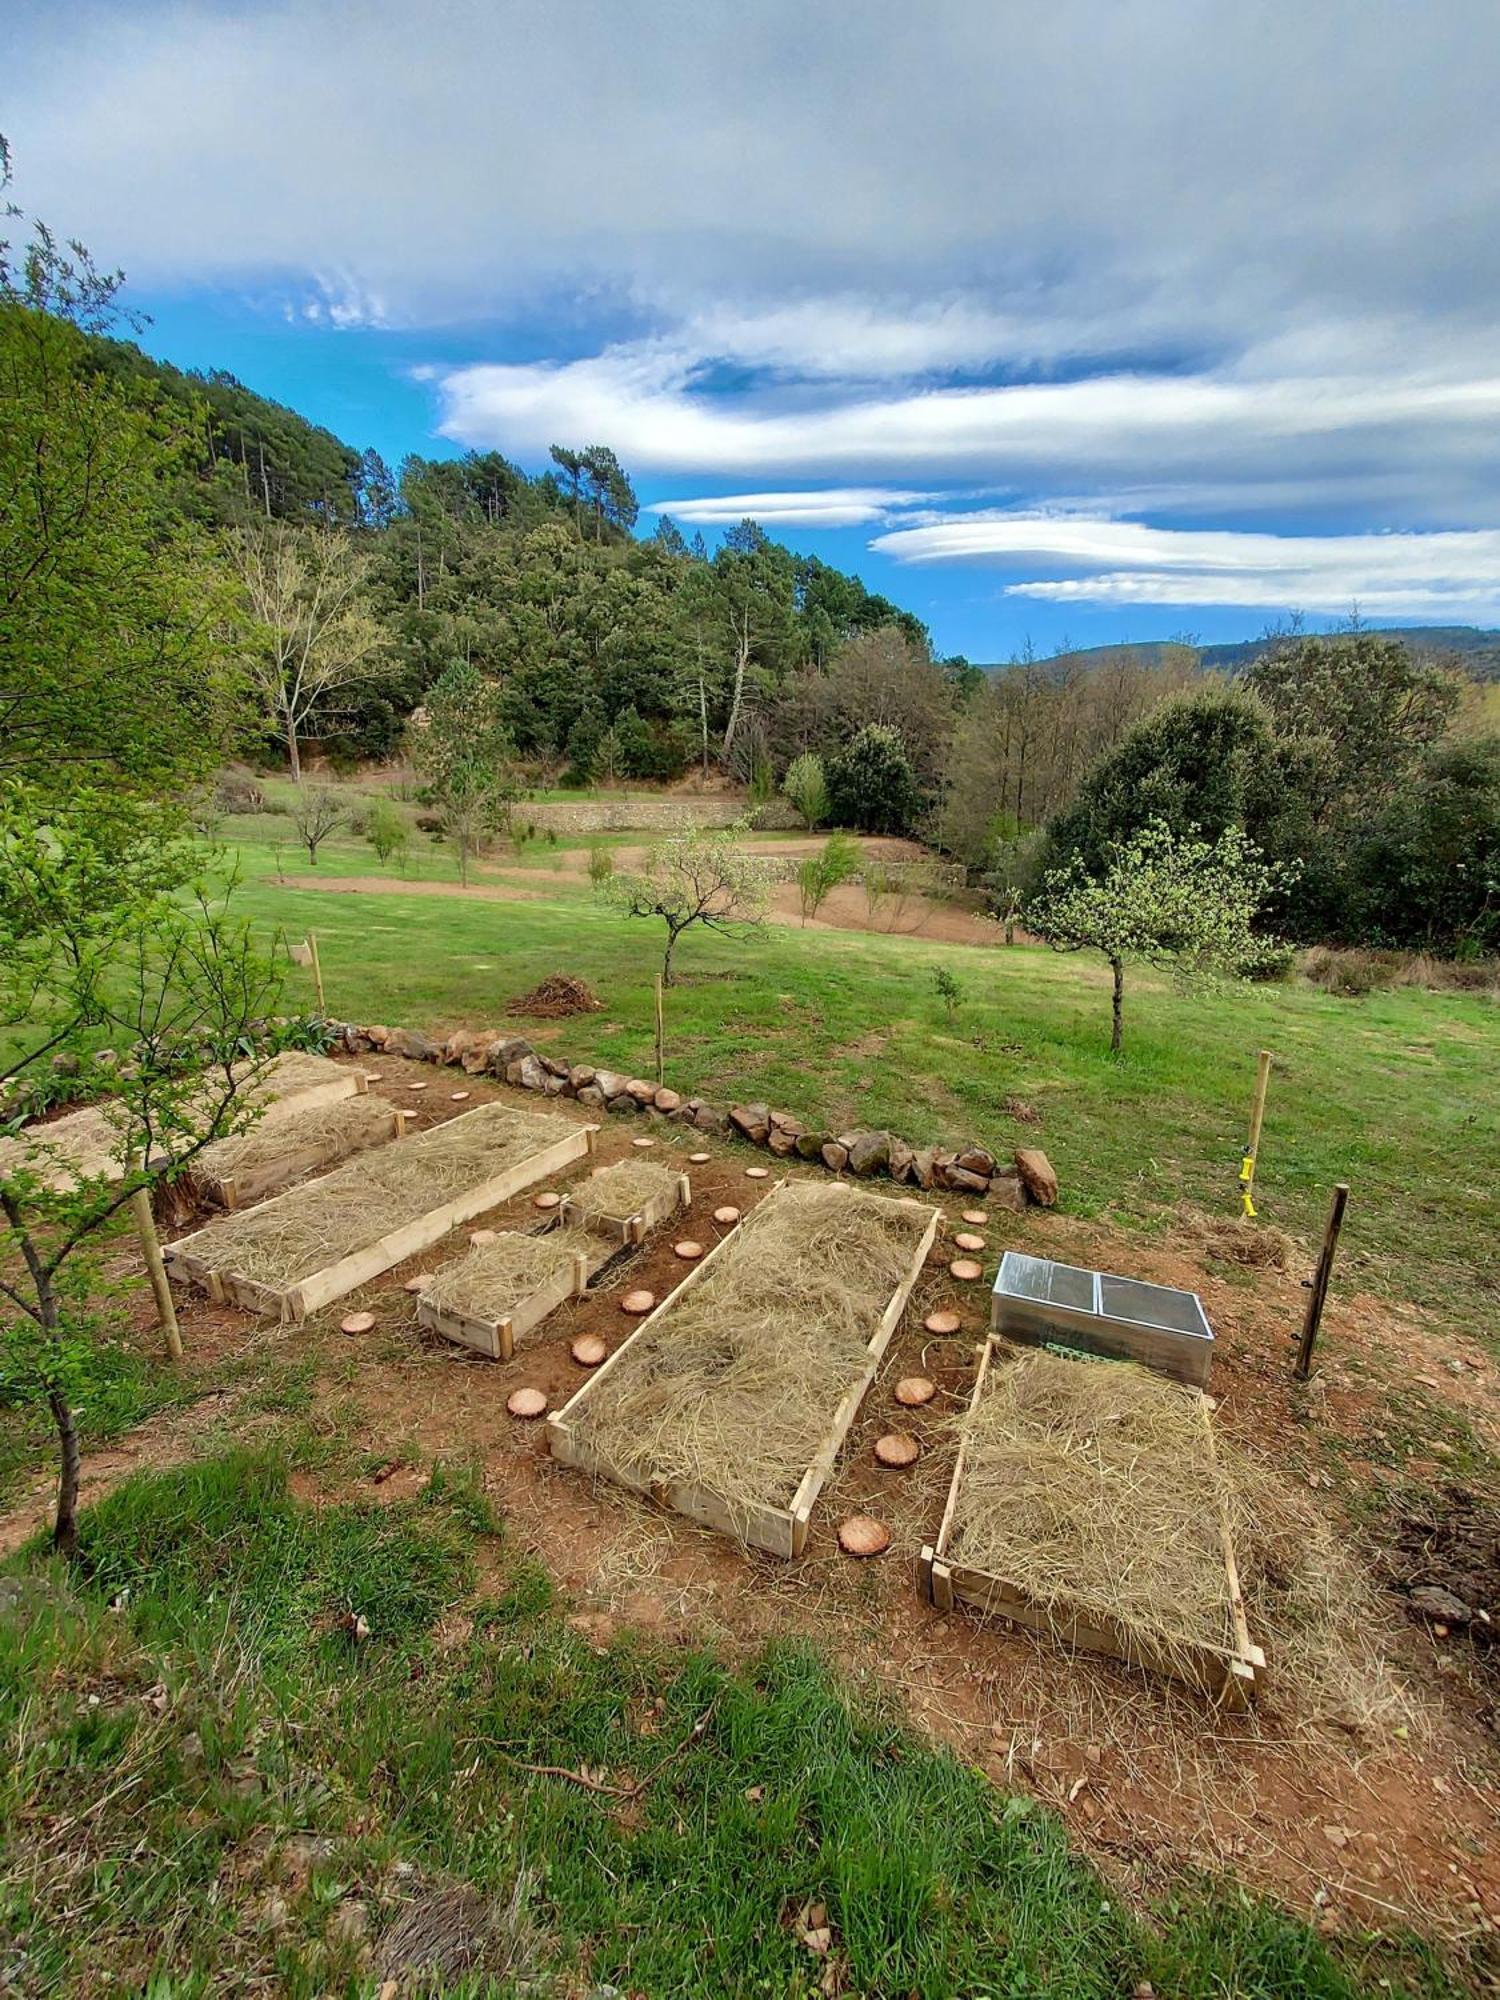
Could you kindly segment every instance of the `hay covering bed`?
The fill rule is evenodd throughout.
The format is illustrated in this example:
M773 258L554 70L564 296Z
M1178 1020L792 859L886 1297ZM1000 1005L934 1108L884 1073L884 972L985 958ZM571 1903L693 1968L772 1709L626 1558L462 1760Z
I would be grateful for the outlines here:
M940 1610L962 1601L1070 1643L1176 1678L1242 1707L1252 1695L1265 1658L1250 1644L1228 1525L1230 1493L1216 1456L1203 1395L1131 1363L1067 1357L1036 1350L1018 1354L987 1348L969 1410L959 1422L960 1452L938 1541L921 1556L927 1593Z
M803 1553L811 1510L905 1307L937 1229L937 1209L837 1186L794 1182L779 1187L720 1244L548 1424L553 1456L642 1492L708 1526L784 1558Z
M590 1151L595 1129L561 1117L492 1103L349 1162L331 1173L255 1207L225 1216L165 1251L169 1273L246 1307L295 1322L439 1240L449 1229L482 1213Z
M613 1237L624 1243L639 1244L652 1228L692 1200L689 1178L653 1162L628 1158L595 1173L569 1194L562 1207L562 1220Z
M284 1189L305 1175L403 1135L406 1115L377 1096L362 1094L264 1118L247 1132L215 1142L195 1158L187 1178L198 1197L232 1210Z
M423 1325L496 1360L512 1359L516 1340L568 1299L582 1293L590 1277L613 1253L585 1230L565 1227L534 1235L506 1232L440 1268L418 1302L418 1319Z

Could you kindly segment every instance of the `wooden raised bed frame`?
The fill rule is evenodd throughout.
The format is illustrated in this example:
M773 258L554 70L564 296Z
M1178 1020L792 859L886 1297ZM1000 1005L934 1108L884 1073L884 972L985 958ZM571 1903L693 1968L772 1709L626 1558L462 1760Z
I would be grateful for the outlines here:
M588 1123L387 1234L284 1289L217 1269L192 1250L196 1235L168 1247L164 1254L170 1277L198 1286L217 1302L228 1301L254 1313L277 1316L283 1324L295 1324L434 1244L455 1227L494 1208L531 1185L592 1153L598 1126ZM320 1183L315 1180L292 1192L299 1200L313 1195Z
M187 1177L197 1200L215 1202L229 1212L285 1190L317 1167L330 1168L384 1143L404 1138L410 1115L400 1108L389 1106L389 1129L384 1138L346 1152L330 1154L327 1150L305 1140L295 1152L286 1153L239 1173L233 1172L220 1176L197 1161ZM314 1098L314 1106L337 1100L320 1097ZM298 1101L294 1108L300 1113L309 1107ZM291 1121L279 1117L270 1129Z
M934 1207L906 1274L889 1301L869 1343L866 1363L839 1403L828 1430L787 1508L763 1502L742 1513L696 1482L647 1480L615 1467L573 1436L568 1418L606 1380L619 1359L701 1279L741 1225L737 1225L642 1322L638 1329L547 1423L548 1441L554 1459L632 1490L703 1525L784 1560L800 1557L805 1551L812 1509L899 1323L935 1237L941 1213ZM782 1194L787 1184L779 1181L755 1213ZM907 1197L902 1204L919 1210L921 1205Z
M550 1282L517 1303L508 1314L491 1320L443 1306L426 1292L419 1297L417 1311L420 1324L493 1360L510 1361L514 1356L516 1340L533 1329L557 1307L582 1294L593 1274L616 1253L603 1247L591 1258L581 1251L573 1254L571 1265Z
M1018 1584L951 1560L948 1551L965 1465L965 1448L961 1444L936 1543L922 1548L918 1568L922 1594L939 1612L951 1612L961 1603L1077 1648L1121 1660L1128 1665L1186 1683L1234 1710L1248 1709L1267 1668L1264 1652L1251 1642L1228 1520L1221 1507L1218 1534L1225 1565L1226 1590L1235 1634L1235 1647L1222 1649L1190 1642L1168 1649L1138 1635L1123 1623L1093 1610L1073 1612L1064 1607L1038 1605ZM987 1339L970 1404L974 1411L984 1394L996 1343ZM1210 1458L1215 1454L1208 1404L1201 1392L1184 1390L1197 1396Z
M650 1231L667 1218L690 1205L691 1189L689 1177L684 1173L676 1176L675 1186L651 1198L635 1213L628 1217L613 1217L598 1212L584 1213L571 1196L564 1198L560 1211L562 1221L614 1239L625 1246L639 1246ZM597 1170L607 1174L608 1168Z

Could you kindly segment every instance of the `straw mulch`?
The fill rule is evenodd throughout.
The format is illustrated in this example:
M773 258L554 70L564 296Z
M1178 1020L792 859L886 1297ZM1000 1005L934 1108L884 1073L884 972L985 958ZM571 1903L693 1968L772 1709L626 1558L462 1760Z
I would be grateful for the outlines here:
M839 1402L862 1373L879 1320L906 1272L930 1216L927 1209L843 1188L793 1182L756 1210L719 1251L698 1282L622 1350L611 1371L568 1419L572 1435L617 1471L640 1480L696 1483L746 1517L758 1506L788 1506L826 1434Z
M306 1090L347 1078L349 1071L329 1058L309 1052L292 1050L281 1053L253 1073L253 1079L244 1095L251 1103L268 1106Z
M671 1170L656 1163L627 1158L589 1178L569 1196L570 1205L582 1216L622 1222L637 1214L648 1202L661 1195L674 1195L679 1176Z
M349 1162L323 1177L253 1208L217 1219L193 1239L194 1253L210 1266L279 1289L287 1288L440 1206L578 1129L570 1119L498 1105L486 1106Z
M0 1179L23 1172L37 1175L47 1186L64 1191L80 1178L119 1180L124 1176L125 1129L123 1117L117 1124L110 1103L86 1107L47 1123L32 1126L19 1136L0 1139Z
M203 1186L260 1171L285 1159L295 1164L298 1157L314 1154L329 1163L390 1140L393 1128L391 1110L386 1100L361 1094L262 1121L243 1134L217 1141L205 1148L194 1162L193 1179Z
M517 1309L529 1297L573 1269L576 1256L581 1253L592 1262L600 1255L598 1241L582 1229L558 1229L537 1235L501 1232L493 1242L471 1249L468 1254L440 1268L424 1296L436 1307L479 1321L498 1323Z
M965 1455L949 1550L956 1560L1021 1588L1040 1608L1055 1609L1062 1624L1070 1612L1106 1615L1167 1653L1193 1644L1232 1651L1235 1639L1221 1537L1224 1484L1211 1449L1197 1393L1131 1364L1086 1362L1032 1350L1008 1362L996 1355L980 1405L957 1420Z

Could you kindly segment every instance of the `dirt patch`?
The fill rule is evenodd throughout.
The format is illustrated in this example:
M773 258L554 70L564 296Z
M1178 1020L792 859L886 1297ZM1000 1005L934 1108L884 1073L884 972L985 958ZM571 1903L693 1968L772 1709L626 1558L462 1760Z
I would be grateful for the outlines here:
M529 993L510 1002L506 1009L508 1015L547 1019L567 1018L602 1010L602 1002L583 979L559 973L547 976Z
M1437 1491L1413 1494L1392 1511L1383 1565L1386 1581L1409 1618L1420 1628L1450 1672L1467 1675L1477 1700L1476 1715L1500 1736L1500 1530L1500 1508L1495 1499L1460 1484L1446 1484Z

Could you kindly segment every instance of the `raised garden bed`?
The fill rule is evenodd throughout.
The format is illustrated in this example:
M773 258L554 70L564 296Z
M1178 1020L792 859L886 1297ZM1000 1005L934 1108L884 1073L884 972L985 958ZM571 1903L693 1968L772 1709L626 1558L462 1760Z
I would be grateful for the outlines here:
M591 1276L614 1254L596 1238L579 1229L563 1227L535 1235L505 1232L439 1269L417 1303L420 1324L491 1359L512 1360L516 1342L566 1300L582 1294Z
M233 1211L290 1187L305 1176L404 1135L408 1115L376 1096L366 1093L277 1116L269 1115L246 1133L215 1142L198 1155L185 1178L196 1199Z
M1250 1640L1207 1403L1200 1391L1161 1379L1134 1364L1010 1350L991 1342L981 1362L938 1535L919 1560L923 1591L940 1612L962 1603L1028 1629L1182 1682L1236 1709L1248 1706L1265 1671L1265 1655Z
M168 1275L253 1311L295 1323L435 1243L456 1226L479 1215L591 1152L596 1128L558 1116L490 1104L349 1162L329 1174L259 1205L218 1219L165 1251Z
M640 1245L649 1231L692 1201L689 1177L652 1162L626 1159L610 1167L600 1169L565 1197L561 1211L563 1222L602 1234L621 1244Z
M779 1185L742 1225L726 1236L548 1424L553 1457L654 1499L698 1522L784 1559L803 1554L813 1507L901 1317L939 1226L939 1211L916 1201L871 1195L842 1185L796 1182Z

